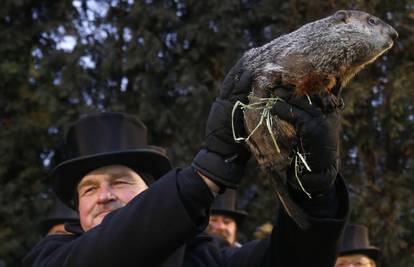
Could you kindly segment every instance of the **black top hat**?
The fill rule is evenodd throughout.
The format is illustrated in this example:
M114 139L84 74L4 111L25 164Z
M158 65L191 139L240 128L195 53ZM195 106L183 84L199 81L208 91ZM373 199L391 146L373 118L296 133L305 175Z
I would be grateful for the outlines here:
M236 209L237 204L236 202L237 194L236 190L232 189L226 189L225 193L222 194L217 196L214 201L211 207L211 214L218 215L224 215L234 219L236 222L239 227L243 222L246 216L247 216L247 212L239 210Z
M53 170L54 182L54 189L57 196L66 204L70 207L74 208L74 204L73 199L76 187L82 177L94 170L103 166L121 164L129 167L138 172L144 173L148 173L156 179L160 177L171 169L171 165L163 148L147 145L147 130L144 124L135 116L121 113L104 112L92 115L84 116L70 127L66 137L66 141L64 149L66 154L66 160L60 164Z
M67 223L78 222L79 218L78 213L71 209L66 205L62 202L59 200L57 198L53 207L49 212L46 217L42 219L39 223L40 230L42 234L46 234L54 225Z
M345 229L345 231L343 236L342 243L340 251L340 255L361 254L365 255L375 261L378 259L380 253L380 249L374 246L371 246L368 235L368 231L367 227L363 225L353 224L348 224Z

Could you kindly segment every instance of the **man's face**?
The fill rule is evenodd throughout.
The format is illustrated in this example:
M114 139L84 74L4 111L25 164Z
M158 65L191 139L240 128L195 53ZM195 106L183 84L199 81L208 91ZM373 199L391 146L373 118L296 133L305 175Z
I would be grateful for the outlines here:
M212 214L211 216L210 214L209 222L208 231L210 234L214 234L218 235L222 237L229 242L232 246L235 244L236 240L237 225L234 219L230 217L223 215L216 215Z
M77 187L78 197L78 207L81 225L85 232L95 226L100 224L105 216L114 210L124 206L137 195L148 188L148 187L141 177L131 169L125 166L119 165L111 165L109 166L101 167L89 173L82 178Z
M366 256L361 254L357 254L355 255L351 255L339 256L337 259L335 267L376 267L376 266L375 262Z

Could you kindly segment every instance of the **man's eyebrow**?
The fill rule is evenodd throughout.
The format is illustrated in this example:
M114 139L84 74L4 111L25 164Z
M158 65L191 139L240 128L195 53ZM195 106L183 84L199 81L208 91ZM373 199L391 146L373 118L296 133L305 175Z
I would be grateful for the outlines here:
M78 191L82 188L86 186L92 185L96 183L93 179L88 179L84 181L82 181L78 184L77 189Z
M111 173L108 174L109 178L110 179L114 179L124 177L132 178L132 175L127 171L121 171L117 172Z
M109 180L112 180L123 177L127 177L131 179L132 179L132 175L127 171L121 171L117 172L114 172L105 174L108 176ZM94 184L97 182L92 178L80 182L77 187L77 190L81 189L83 187Z

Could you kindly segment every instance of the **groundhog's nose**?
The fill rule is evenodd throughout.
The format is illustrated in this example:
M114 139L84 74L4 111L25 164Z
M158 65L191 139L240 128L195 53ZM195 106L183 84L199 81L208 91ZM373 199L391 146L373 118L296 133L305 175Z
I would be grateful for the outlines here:
M395 29L390 26L389 36L393 39L391 40L396 40L398 37L398 33Z

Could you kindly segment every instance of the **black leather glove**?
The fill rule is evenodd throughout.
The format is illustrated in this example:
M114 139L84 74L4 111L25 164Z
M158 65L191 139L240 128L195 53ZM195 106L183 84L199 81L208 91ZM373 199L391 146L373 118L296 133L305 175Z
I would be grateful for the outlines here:
M337 163L339 155L340 114L338 109L335 105L341 102L333 95L318 96L313 98L311 103L309 98L305 97L298 97L291 93L282 93L282 97L286 102L280 101L272 108L271 113L294 125L298 138L297 149L300 154L304 156L306 162L312 171L307 170L302 162L298 161L302 166L301 173L297 174L297 167L293 163L288 172L288 181L293 188L299 190L303 190L302 187L313 196L323 194L328 191L335 181L337 174ZM323 101L323 97L333 97L334 101ZM330 108L326 108L326 102L334 103Z
M234 105L238 100L247 104L247 96L251 90L251 77L249 72L244 70L242 62L240 60L230 71L226 76L220 88L219 95L213 103L208 118L206 128L206 146L196 155L192 165L201 173L206 176L222 188L225 187L235 188L237 187L244 172L244 168L250 154L244 143L236 143L233 137L232 126L232 112ZM239 108L235 113L233 120L236 136L244 135L244 121L243 114Z

